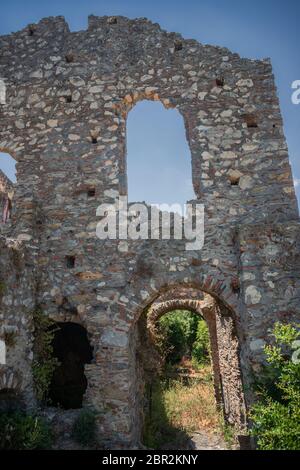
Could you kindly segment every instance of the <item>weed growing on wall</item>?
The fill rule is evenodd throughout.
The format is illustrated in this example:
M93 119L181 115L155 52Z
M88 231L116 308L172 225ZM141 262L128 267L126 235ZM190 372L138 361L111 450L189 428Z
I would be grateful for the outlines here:
M50 449L52 442L52 436L50 428L47 422L43 419L39 417L15 411L16 412L4 413L0 413L0 450L22 450L45 449Z
M48 397L48 391L55 368L59 365L57 358L53 357L53 348L52 344L54 335L56 330L54 322L40 310L36 310L33 314L34 330L34 346L33 348L34 356L32 367L35 391L38 400L46 402Z

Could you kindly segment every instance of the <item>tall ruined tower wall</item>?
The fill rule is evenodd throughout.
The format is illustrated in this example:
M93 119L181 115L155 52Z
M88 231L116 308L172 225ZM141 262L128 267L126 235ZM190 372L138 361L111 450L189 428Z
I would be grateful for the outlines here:
M0 105L0 151L7 151L18 161L12 221L3 231L3 236L16 239L18 246L10 249L5 241L1 242L1 280L6 286L1 295L1 331L13 326L19 333L15 345L8 348L7 363L0 366L2 377L10 371L18 375L18 388L25 393L28 405L34 404L30 367L32 359L32 310L38 306L54 320L79 323L86 328L93 348L94 360L85 367L88 386L84 403L103 411L100 430L106 441L127 444L138 440L136 408L136 344L135 325L141 313L162 292L177 285L197 288L218 298L233 315L239 340L239 356L244 383L249 382L252 371L258 371L263 359L262 348L269 328L276 319L294 320L299 312L299 217L280 110L270 62L244 59L224 48L203 45L174 33L167 33L148 20L90 16L87 31L71 32L63 17L47 18L16 33L0 37L0 78L6 82L7 105ZM134 104L143 99L159 100L167 108L176 108L183 116L192 157L192 179L197 200L205 205L205 244L201 251L186 252L184 241L138 241L100 240L96 237L97 207L102 203L113 203L117 194L127 195L126 158L126 118ZM7 264L8 250L18 250L22 263ZM67 257L72 257L75 265L71 268ZM251 398L245 395L246 405Z

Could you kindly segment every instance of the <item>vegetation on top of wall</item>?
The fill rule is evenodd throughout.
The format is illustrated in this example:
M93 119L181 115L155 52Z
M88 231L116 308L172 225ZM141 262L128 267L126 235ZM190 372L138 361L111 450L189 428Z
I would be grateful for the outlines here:
M266 346L264 350L266 355L267 365L264 370L262 376L257 382L257 389L258 401L252 408L250 415L253 422L252 435L256 438L258 449L263 450L300 450L300 362L295 351L296 346L300 350L300 333L299 329L291 325L285 325L280 323L276 323L273 330L272 335L275 339L274 343Z
M54 371L59 364L58 360L53 355L53 348L52 344L54 335L56 330L55 323L40 310L36 310L33 314L34 332L34 341L33 350L34 356L32 368L35 392L38 400L46 402L48 397L48 392Z
M94 411L89 409L83 409L75 421L73 426L72 435L73 439L78 443L84 446L90 446L90 447L94 445L96 441L96 416Z
M51 448L53 436L52 435L51 430L47 422L42 418L32 415L28 415L18 411L13 412L0 413L0 450L22 450L45 449Z

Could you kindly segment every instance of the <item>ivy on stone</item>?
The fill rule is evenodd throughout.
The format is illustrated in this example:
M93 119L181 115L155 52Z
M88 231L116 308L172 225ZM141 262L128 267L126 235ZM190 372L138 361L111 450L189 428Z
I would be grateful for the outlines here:
M51 383L52 377L55 370L59 364L59 361L53 355L53 338L56 330L54 322L39 309L33 313L34 333L34 342L33 349L34 357L32 367L34 386L37 399L43 402L47 402L49 387Z

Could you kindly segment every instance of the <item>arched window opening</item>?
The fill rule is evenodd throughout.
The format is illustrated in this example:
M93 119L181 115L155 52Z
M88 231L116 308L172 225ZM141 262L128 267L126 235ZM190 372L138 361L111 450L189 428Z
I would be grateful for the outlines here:
M87 380L84 373L84 365L90 363L93 357L92 352L92 348L89 342L86 329L78 324L69 322L65 323L57 323L52 345L53 345L53 354L58 360L60 364L54 372L51 384L49 390L49 398L52 405L61 407L64 409L74 409L82 407L83 396L87 387Z
M1 215L1 223L6 223L10 220L12 207L12 203L14 192L14 186L16 182L16 160L6 153L0 153L0 193Z
M187 201L195 199L195 195L192 183L191 154L186 138L183 118L176 109L165 109L161 103L146 100L137 104L128 115L127 130L127 163L128 197L129 202L145 202L150 205L155 204L178 204L182 207Z

